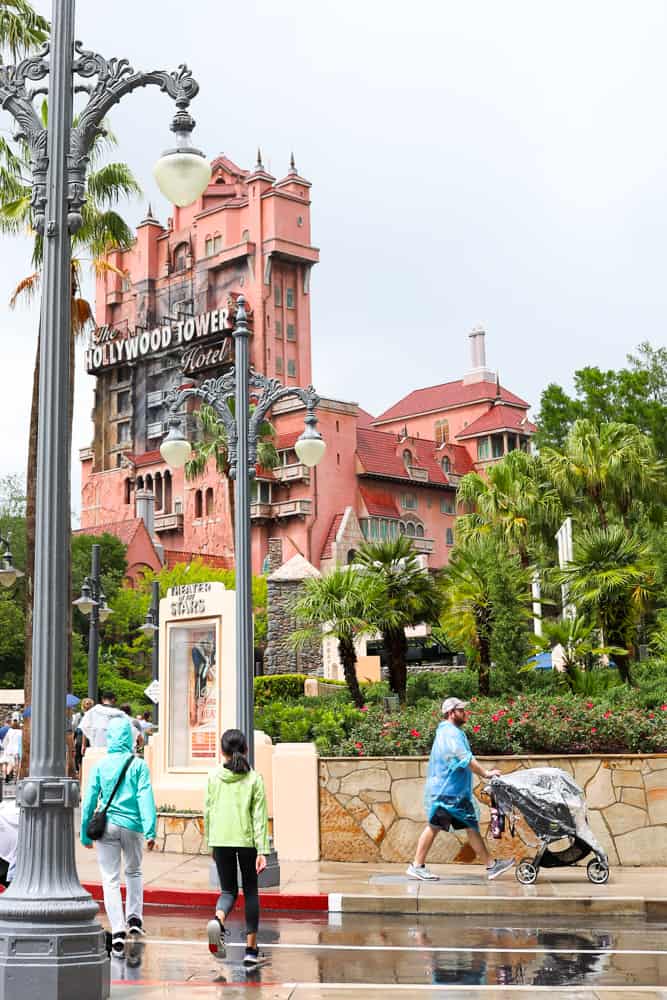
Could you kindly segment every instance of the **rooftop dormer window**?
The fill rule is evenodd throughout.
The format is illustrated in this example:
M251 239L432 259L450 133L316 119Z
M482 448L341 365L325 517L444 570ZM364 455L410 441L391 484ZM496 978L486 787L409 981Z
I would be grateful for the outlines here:
M411 451L408 449L404 449L402 454L403 462L407 470L413 465L413 457Z
M442 460L442 470L445 475L448 475L451 471L451 462L449 457L445 456Z

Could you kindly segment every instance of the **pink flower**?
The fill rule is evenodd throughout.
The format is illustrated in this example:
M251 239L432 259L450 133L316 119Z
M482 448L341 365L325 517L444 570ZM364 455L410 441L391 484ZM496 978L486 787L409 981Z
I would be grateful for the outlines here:
M594 734L597 732L597 728L596 727L592 727L590 731L593 735Z
M589 701L589 702L586 703L586 707L587 709L591 709L594 707L594 703Z
M667 704L663 704L662 706L661 704L661 711L666 712L667 712Z
M511 717L507 719L507 724L508 726L513 724L513 717L512 719Z
M355 742L355 748L360 749L362 749L363 748L363 744L360 742Z
M493 716L492 714L492 720L495 724L496 723L498 722L500 717L498 714L494 714Z
M368 710L368 706L365 705L361 707L360 711L365 712L369 711Z
M473 731L474 733L478 733L481 729L481 727L480 725L477 725L473 726Z
M604 714L604 718L609 718L611 717L613 713L609 710L607 710Z
M653 712L649 712L648 717L651 719L655 718L655 713Z
M419 738L420 737L420 733L417 729L412 729L409 734L415 738Z

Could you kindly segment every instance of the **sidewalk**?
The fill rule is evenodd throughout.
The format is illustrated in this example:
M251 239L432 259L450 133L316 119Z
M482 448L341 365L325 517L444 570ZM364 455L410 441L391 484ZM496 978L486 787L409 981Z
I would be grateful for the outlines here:
M473 865L432 865L432 870L442 878L439 883L426 883L408 879L403 865L352 864L329 862L281 863L281 884L279 890L267 890L261 893L265 908L357 913L507 915L566 917L592 915L625 916L667 921L667 868L613 868L609 882L601 887L587 881L585 868L552 869L541 872L534 886L521 886L511 872L489 884L480 867ZM212 907L217 897L209 883L209 857L146 853L144 857L145 895L148 903L189 907ZM95 853L77 845L77 862L80 878L97 899L101 898L100 876Z

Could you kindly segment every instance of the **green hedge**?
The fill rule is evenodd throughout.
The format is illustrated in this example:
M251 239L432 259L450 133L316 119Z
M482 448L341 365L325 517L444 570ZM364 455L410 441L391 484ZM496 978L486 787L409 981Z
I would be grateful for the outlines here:
M256 706L262 706L274 701L294 701L304 697L304 685L307 675L295 673L293 674L278 674L259 676L254 679L254 694Z

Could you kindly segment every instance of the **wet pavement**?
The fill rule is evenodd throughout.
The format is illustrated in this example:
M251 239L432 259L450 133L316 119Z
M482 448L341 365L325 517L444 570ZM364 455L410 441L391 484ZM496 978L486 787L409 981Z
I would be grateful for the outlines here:
M331 915L295 917L266 916L260 929L260 946L265 962L251 973L243 969L243 924L237 919L230 921L231 941L223 962L210 955L203 937L207 913L149 908L146 914L147 939L129 948L126 960L112 960L113 1000L174 1000L220 998L227 1000L332 1000L357 996L370 1000L390 1000L391 996L516 998L549 992L552 1000L568 997L580 1000L608 997L629 1000L649 996L667 998L667 925L630 919L580 920L569 928L547 918L532 928L513 918L508 927L484 918Z

